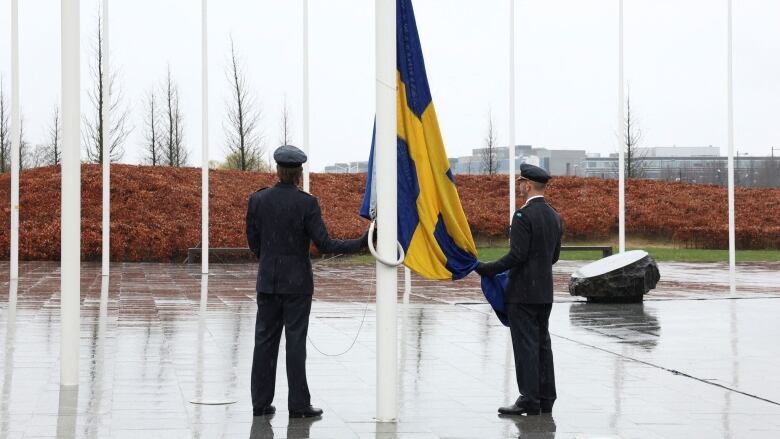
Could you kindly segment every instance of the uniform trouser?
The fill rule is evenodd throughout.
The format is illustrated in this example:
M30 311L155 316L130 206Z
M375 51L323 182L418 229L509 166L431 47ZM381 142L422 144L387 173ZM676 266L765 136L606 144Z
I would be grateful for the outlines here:
M282 328L285 328L286 354L286 367L288 383L288 409L293 410L310 406L310 398L305 369L307 333L312 300L312 296L303 294L299 295L257 294L258 309L255 332L255 343L252 368L251 385L252 401L254 409L261 409L271 405L274 396L277 360Z
M552 403L556 398L553 358L549 328L549 320L552 304L530 304L508 303L507 307L513 347L517 382L520 393L534 402L542 400Z

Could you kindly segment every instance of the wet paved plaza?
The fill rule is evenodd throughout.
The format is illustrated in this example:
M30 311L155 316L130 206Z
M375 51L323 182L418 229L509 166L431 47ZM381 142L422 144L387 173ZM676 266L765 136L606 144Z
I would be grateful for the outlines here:
M23 263L15 304L10 300L7 262L0 263L0 438L250 438L641 438L780 437L780 344L775 340L780 328L780 264L739 265L739 294L729 295L725 264L659 264L663 279L643 304L587 304L566 294L566 278L581 263L565 261L556 266L556 301L551 318L559 398L552 416L498 418L496 408L518 397L509 335L482 300L476 275L455 283L415 280L411 297L399 296L399 423L375 424L375 312L373 304L373 267L330 262L315 265L316 289L310 328L308 375L314 403L326 411L318 421L291 421L287 418L285 361L279 362L275 417L252 418L249 385L255 314L253 264L214 265L203 296L199 267L171 264L114 264L108 282L102 282L98 264L85 264L82 273L80 384L77 391L59 388L59 280L57 263ZM194 405L192 400L237 402L229 405ZM353 350L334 357L350 345L365 318Z

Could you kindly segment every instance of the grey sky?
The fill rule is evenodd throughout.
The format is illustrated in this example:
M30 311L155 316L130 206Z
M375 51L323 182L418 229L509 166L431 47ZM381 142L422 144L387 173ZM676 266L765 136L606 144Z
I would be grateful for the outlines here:
M617 75L617 0L517 0L517 142L552 148L582 148L606 154L615 150ZM644 131L645 146L702 145L726 146L726 0L625 0L625 66L633 107ZM501 143L507 142L508 1L415 0L415 7L434 100L449 156L467 155L484 140L488 109L492 109ZM367 159L374 109L374 2L369 0L310 0L311 70L311 159L313 171L335 162ZM212 160L224 158L223 125L227 86L225 71L231 33L245 63L248 79L264 109L263 125L268 148L278 145L280 112L285 95L293 118L293 139L301 142L301 0L222 0L210 2L210 140ZM200 2L192 0L114 0L111 4L112 63L119 68L123 92L135 128L126 145L125 163L137 163L140 159L142 96L145 91L160 84L169 63L180 88L185 118L185 141L192 153L190 165L199 165L200 131ZM780 2L773 0L736 0L734 20L736 143L740 153L769 155L771 146L780 146L780 26ZM59 96L59 0L20 0L22 105L28 141L43 144L51 112ZM88 53L93 43L99 0L82 0L83 89L88 88ZM0 72L5 80L6 93L10 92L10 0L0 0ZM89 108L83 92L82 109Z

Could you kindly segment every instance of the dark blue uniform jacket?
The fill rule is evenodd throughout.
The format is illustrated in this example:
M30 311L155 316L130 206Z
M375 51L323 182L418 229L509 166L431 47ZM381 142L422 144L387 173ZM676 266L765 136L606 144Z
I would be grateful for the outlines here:
M560 252L562 233L562 224L559 214L541 198L535 198L514 214L511 225L509 253L497 261L484 264L483 270L490 276L509 270L507 287L505 295L505 303L547 304L553 302L553 288L552 265L558 261Z
M316 198L300 190L293 184L278 183L274 187L260 190L254 193L249 200L246 219L247 238L250 249L260 260L256 288L257 293L274 294L313 294L313 278L309 249L312 240L321 253L347 253L356 252L364 246L364 239L340 240L331 239L322 219L320 207Z

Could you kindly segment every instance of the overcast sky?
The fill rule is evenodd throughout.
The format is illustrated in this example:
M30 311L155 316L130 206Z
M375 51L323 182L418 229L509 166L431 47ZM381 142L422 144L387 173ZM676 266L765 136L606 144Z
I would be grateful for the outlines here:
M603 153L615 152L617 115L617 0L517 0L517 143L552 148L580 148ZM625 69L634 111L644 133L643 146L718 146L726 153L726 0L625 0ZM414 4L434 101L449 156L467 155L483 143L488 114L491 110L503 145L508 136L508 1L414 0ZM336 161L364 160L368 157L374 108L374 2L369 0L310 0L311 106L311 168L316 171ZM223 123L229 86L225 74L231 33L240 52L250 85L262 106L266 146L271 149L278 145L281 107L286 96L293 120L293 138L301 143L302 0L222 0L210 2L209 28L210 72L210 158L220 160L225 156ZM187 147L192 151L190 165L200 165L200 2L192 0L116 0L111 3L111 55L135 129L127 141L124 162L137 163L141 160L142 94L161 83L168 64L180 87ZM780 146L780 3L776 0L735 0L734 49L736 145L741 154L770 155L770 146ZM32 144L44 143L51 113L60 96L59 0L20 0L21 96L27 138ZM99 0L82 0L82 110L87 112L88 65L94 41ZM0 68L7 96L10 92L10 0L0 0Z

